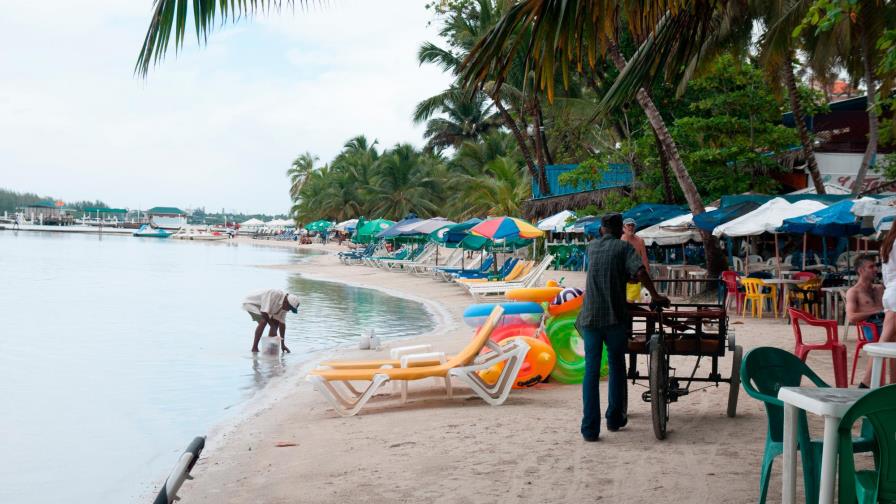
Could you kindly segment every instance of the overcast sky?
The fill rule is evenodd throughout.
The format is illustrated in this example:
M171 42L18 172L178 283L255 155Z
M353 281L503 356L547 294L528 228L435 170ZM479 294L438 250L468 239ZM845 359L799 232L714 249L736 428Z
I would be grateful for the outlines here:
M447 87L451 79L435 67L418 67L415 54L423 40L437 40L435 26L426 27L432 16L421 0L334 0L326 6L269 16L216 30L205 48L189 37L180 55L173 53L144 80L134 77L133 68L150 16L152 0L55 0L5 3L0 24L0 187L54 196L66 200L100 199L113 206L145 209L154 206L204 207L211 210L281 213L289 209L287 169L297 155L308 150L328 162L350 137L362 133L388 147L400 141L422 146L422 128L409 120L415 103Z

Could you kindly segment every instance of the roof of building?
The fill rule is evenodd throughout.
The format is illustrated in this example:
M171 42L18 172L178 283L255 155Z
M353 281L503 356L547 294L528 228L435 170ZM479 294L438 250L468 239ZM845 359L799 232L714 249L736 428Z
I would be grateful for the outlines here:
M110 213L121 214L129 212L125 209L115 208L104 208L92 207L82 208L82 212L93 213Z
M175 207L153 207L145 212L149 214L166 215L186 215L186 212Z
M28 208L58 208L56 204L53 202L42 201L44 202L38 202L31 204L25 206Z

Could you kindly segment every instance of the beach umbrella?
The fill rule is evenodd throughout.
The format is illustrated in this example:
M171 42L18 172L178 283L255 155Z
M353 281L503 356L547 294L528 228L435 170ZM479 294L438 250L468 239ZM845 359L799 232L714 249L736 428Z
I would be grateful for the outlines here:
M376 236L378 238L394 238L402 235L404 232L412 229L414 224L420 223L423 219L419 219L413 214L409 214L409 216L393 224L389 227L379 232Z
M573 211L565 210L542 220L537 223L537 228L544 231L555 232L563 232L567 226L567 222L570 218L574 218L577 216Z
M374 237L381 232L393 226L396 222L385 219L376 219L367 221L362 218L359 221L357 225L354 239L356 243L368 243L374 240Z
M241 226L246 227L254 227L261 226L265 223L264 222L256 218L250 218L250 219L240 224Z
M704 231L711 232L718 226L740 217L759 208L760 203L752 201L745 201L726 207L720 208L716 210L708 211L702 213L694 216L693 221L697 228Z
M445 225L429 234L430 239L449 248L455 248L459 246L461 241L469 234L469 230L476 225L483 221L477 218L472 218L461 223Z
M656 245L664 246L685 244L689 241L701 242L702 238L699 231L694 223L693 214L686 214L672 218L636 232L637 236L641 237L647 246ZM713 207L706 207L707 212L716 209Z
M543 236L545 233L526 221L521 219L510 217L499 217L485 220L470 229L471 234L482 236L494 240L510 239L515 240L519 238L535 238Z
M784 219L783 224L778 228L778 232L797 233L807 233L822 236L845 237L860 234L870 234L874 229L870 226L864 226L853 212L852 208L857 202L844 200L830 206L806 215Z
M423 234L429 234L446 226L455 224L455 222L441 217L435 217L437 218L424 219L410 226L405 230L402 231L402 235Z
M355 229L358 223L358 219L349 219L336 224L335 229L342 231L350 231Z
M305 227L305 229L312 232L323 232L328 230L332 228L334 224L332 221L324 220L320 220L309 223Z
M784 219L802 216L826 208L825 204L817 201L809 200L804 200L792 203L782 198L774 198L753 211L713 228L712 234L716 236L741 237L759 235L766 232L775 232L783 223Z
M577 233L586 233L586 227L599 219L595 216L585 216L579 218L570 225L565 229L566 232Z

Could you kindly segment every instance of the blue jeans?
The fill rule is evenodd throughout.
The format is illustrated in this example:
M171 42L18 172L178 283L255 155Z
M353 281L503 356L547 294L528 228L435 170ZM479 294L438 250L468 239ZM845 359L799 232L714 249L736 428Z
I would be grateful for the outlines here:
M608 400L606 415L608 426L620 426L627 417L627 391L625 358L627 351L627 324L615 324L599 328L578 328L585 343L586 366L583 384L583 417L581 427L581 435L590 437L599 435L601 424L600 413L600 373L603 345L607 345L608 365L609 369Z

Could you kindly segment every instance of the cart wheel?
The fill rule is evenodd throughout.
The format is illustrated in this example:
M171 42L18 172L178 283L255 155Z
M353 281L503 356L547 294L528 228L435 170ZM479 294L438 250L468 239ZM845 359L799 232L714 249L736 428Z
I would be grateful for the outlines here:
M651 340L650 347L649 378L649 387L651 398L651 404L653 427L656 439L665 440L668 415L667 389L668 383L668 363L666 362L665 349L659 335L654 335Z
M740 386L740 370L743 351L742 347L738 345L734 347L732 354L732 367L731 376L729 384L730 385L727 409L727 416L731 418L735 417Z

